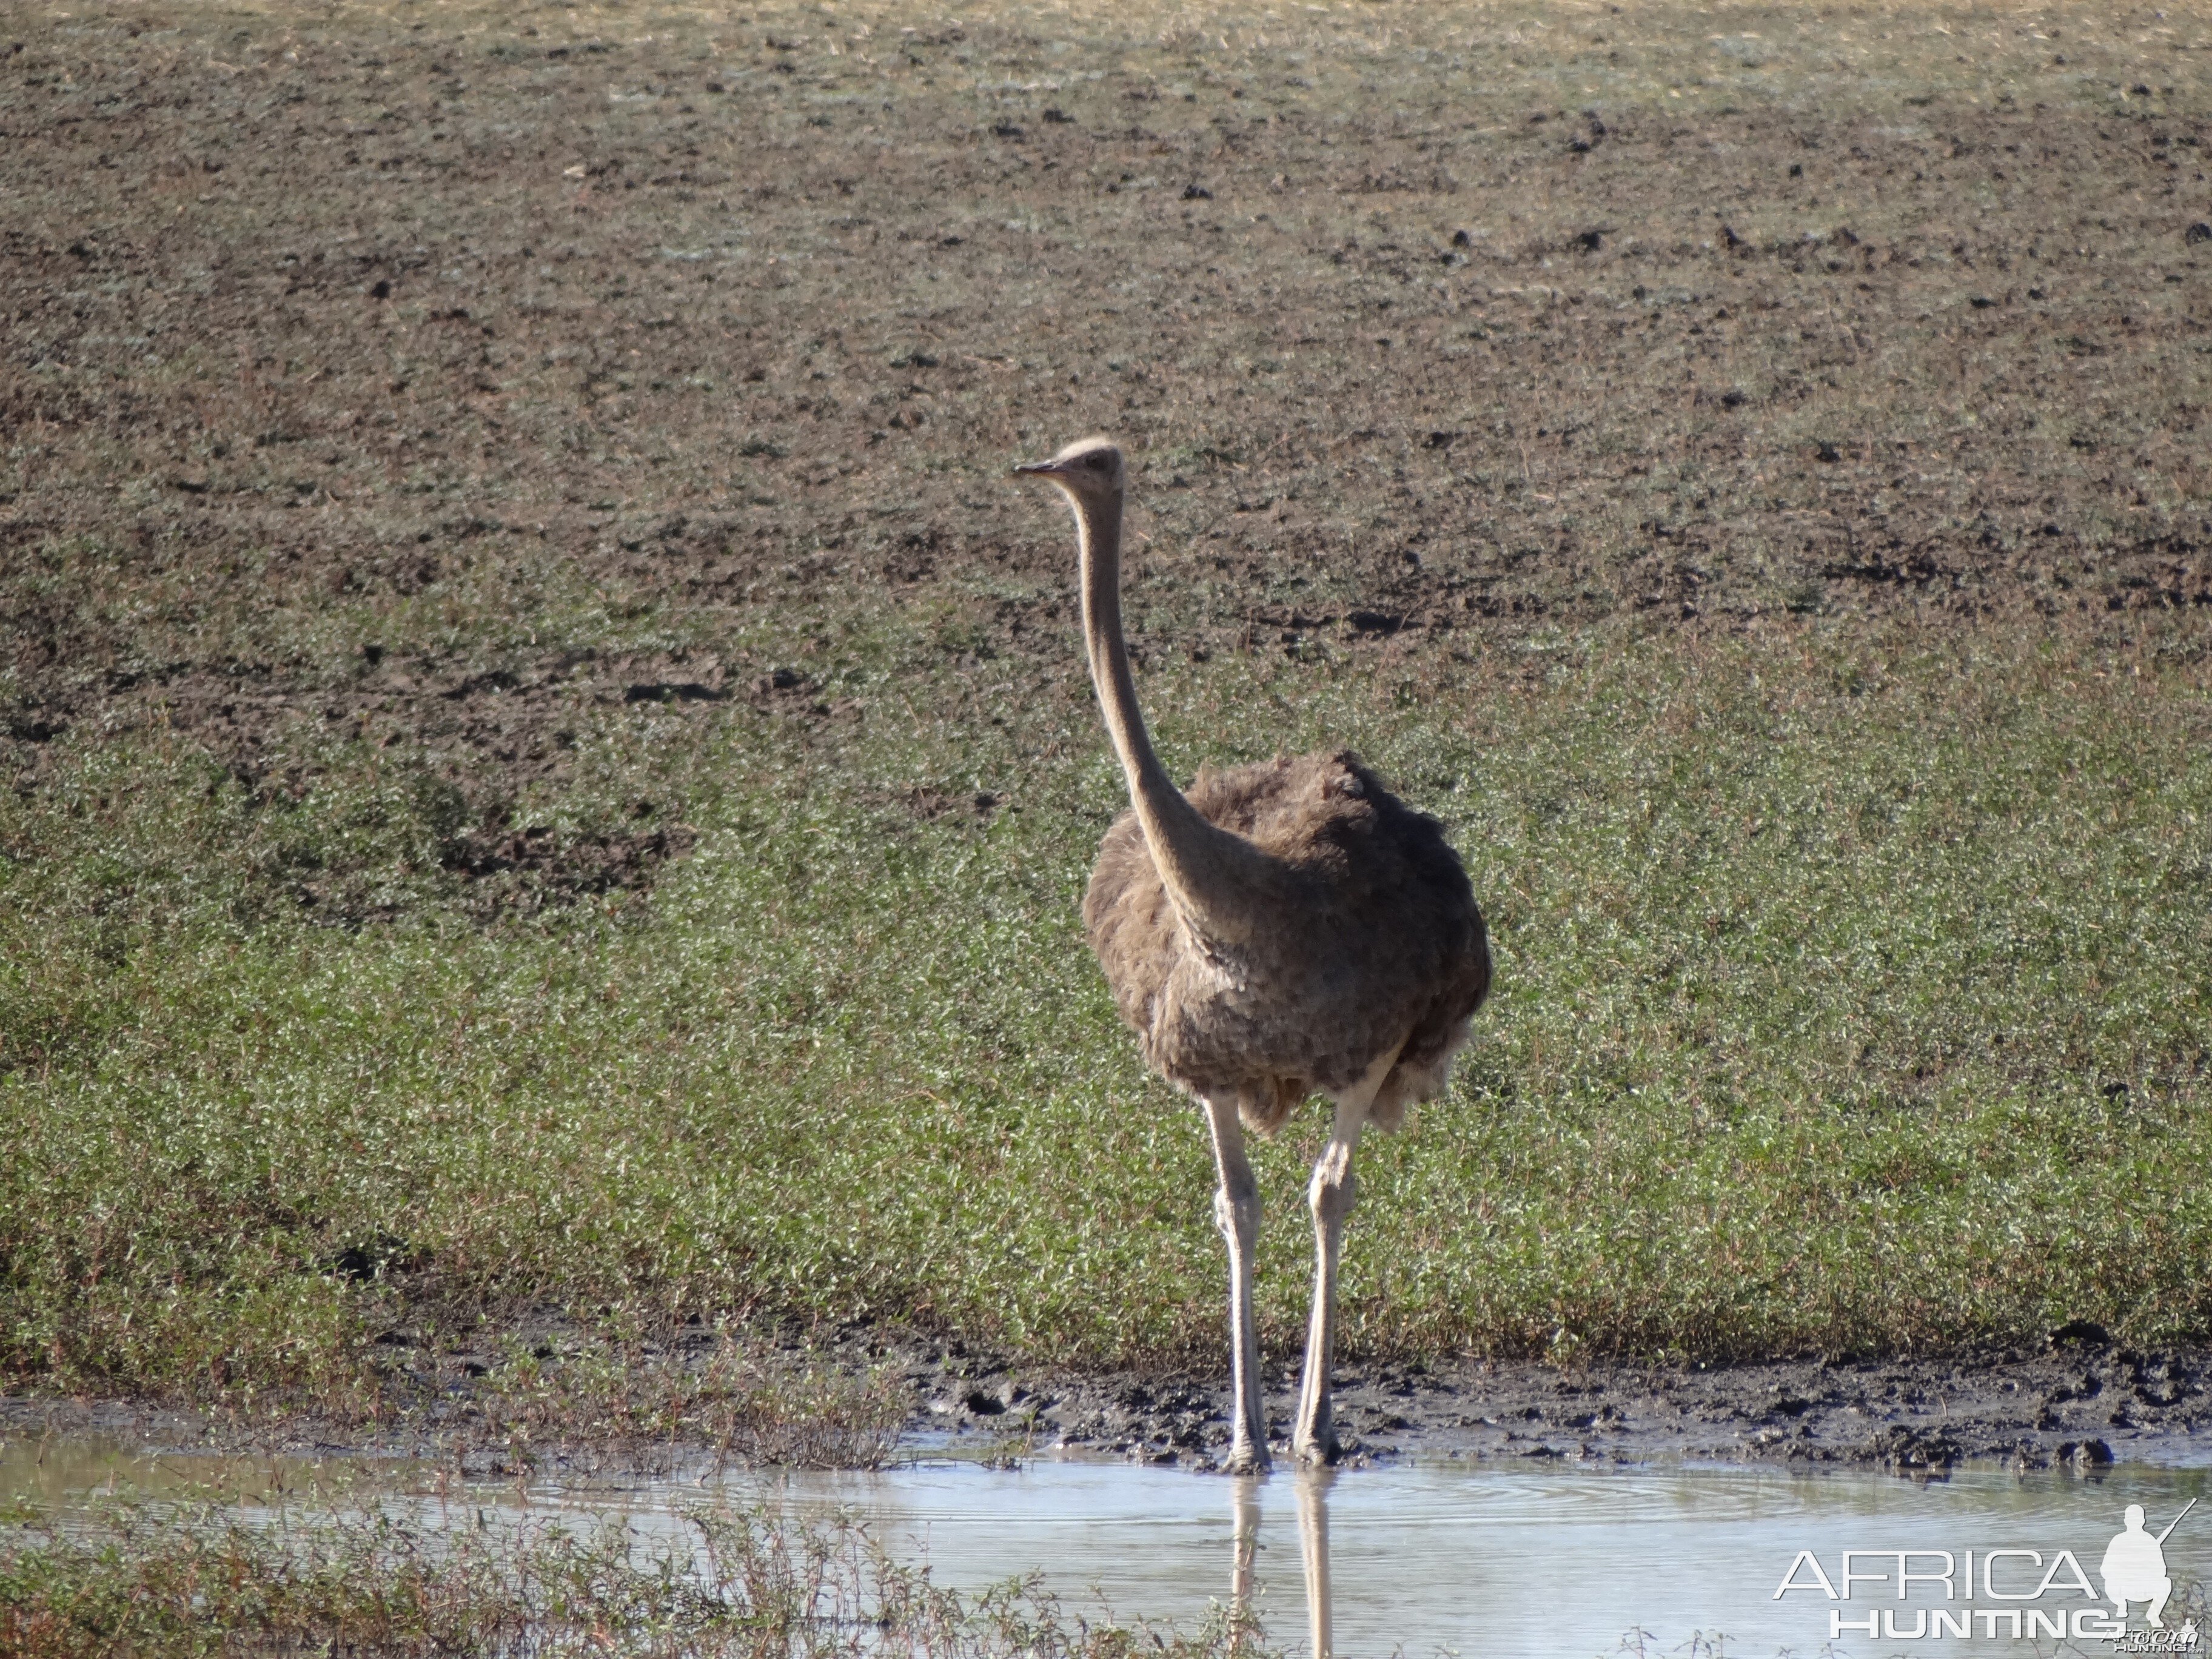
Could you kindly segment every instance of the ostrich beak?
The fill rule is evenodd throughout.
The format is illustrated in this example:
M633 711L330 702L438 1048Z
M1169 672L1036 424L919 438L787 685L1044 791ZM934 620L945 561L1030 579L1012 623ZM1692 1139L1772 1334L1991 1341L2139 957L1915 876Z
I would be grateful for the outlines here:
M1052 460L1018 464L1012 469L1014 476L1031 476L1053 477L1060 471L1058 464Z

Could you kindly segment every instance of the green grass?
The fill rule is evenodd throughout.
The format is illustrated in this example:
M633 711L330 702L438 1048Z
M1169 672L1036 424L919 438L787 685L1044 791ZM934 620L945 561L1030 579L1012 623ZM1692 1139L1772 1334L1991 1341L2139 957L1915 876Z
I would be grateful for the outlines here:
M297 799L258 804L192 753L66 739L62 787L0 805L4 867L4 1359L16 1376L91 1390L287 1385L343 1392L373 1364L364 1340L410 1310L556 1303L613 1327L713 1316L907 1319L1069 1361L1212 1352L1221 1273L1200 1116L1141 1070L1079 937L1075 909L1092 845L1121 797L1079 693L1001 696L983 721L887 650L850 671L866 714L803 743L769 716L740 716L678 758L700 840L652 894L479 927L431 904L358 930L314 925L258 902L271 863L346 836L371 878L402 890L428 865L423 799L357 764ZM1449 1097L1367 1152L1346 1266L1346 1342L1353 1351L1750 1353L1949 1345L2094 1317L2142 1342L2212 1327L2198 1263L2212 1248L2205 962L2212 932L2212 699L2189 653L2100 653L1984 630L1866 640L1802 625L1749 641L1615 633L1538 641L1416 684L1340 665L1235 656L1145 677L1164 744L1178 765L1349 740L1450 825L1496 929L1498 984ZM1299 1185L1322 1127L1315 1112L1264 1152L1263 1340L1293 1348L1308 1276ZM933 779L999 794L1000 811L918 819L890 792ZM682 714L629 711L633 744L683 748ZM349 1245L392 1264L368 1284L331 1270Z
M963 1597L895 1561L854 1522L790 1522L763 1512L696 1506L679 1539L644 1541L616 1518L579 1528L541 1520L496 1529L443 1526L368 1501L301 1515L109 1498L66 1516L17 1507L0 1516L0 1650L16 1659L161 1655L162 1659L226 1659L234 1655L373 1654L402 1659L463 1654L516 1659L578 1653L629 1659L811 1659L899 1654L915 1659L1124 1659L1139 1652L1182 1659L1267 1652L1250 1617L1221 1612L1186 1633L1070 1615L1032 1578Z
M1894 5L1212 9L703 11L658 4L168 8L87 0L0 65L15 309L0 357L0 1354L5 1386L381 1411L566 1316L591 1358L540 1388L517 1348L487 1385L520 1430L598 1413L625 1434L757 1418L748 1375L624 1384L672 1327L891 1319L1070 1363L1221 1357L1222 1273L1198 1117L1139 1066L1076 927L1091 852L1121 799L1079 665L1064 516L1004 477L1008 460L1109 427L1137 462L1129 612L1145 699L1175 768L1349 742L1450 826L1496 929L1500 979L1450 1097L1364 1153L1344 1289L1352 1352L1738 1354L1953 1346L2091 1318L2140 1343L2212 1334L2206 1199L2212 755L2203 172L2203 12ZM1263 1340L1293 1350L1310 1271L1300 1194L1318 1113L1264 1152ZM867 1431L884 1399L859 1385L840 1412Z

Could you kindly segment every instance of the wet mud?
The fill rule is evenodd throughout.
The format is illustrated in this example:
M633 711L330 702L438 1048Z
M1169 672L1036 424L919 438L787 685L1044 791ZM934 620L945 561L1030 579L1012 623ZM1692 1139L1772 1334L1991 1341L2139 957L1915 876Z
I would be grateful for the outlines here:
M1340 1363L1334 1375L1337 1429L1349 1466L1435 1458L1625 1465L1663 1460L1871 1468L1922 1476L1972 1463L2086 1474L2118 1462L2185 1465L2212 1456L2212 1346L2142 1350L2112 1344L2094 1328L2066 1329L2041 1347L1883 1358L1805 1358L1731 1364L1602 1362L1564 1367L1529 1360ZM915 1332L859 1328L825 1341L818 1333L761 1337L741 1350L760 1375L798 1377L819 1399L824 1374L842 1377L852 1398L904 1407L903 1426L878 1442L884 1462L936 1454L1006 1464L1068 1455L1216 1471L1230 1439L1228 1368L1068 1371ZM702 1450L749 1462L744 1447L704 1444L686 1431L610 1433L587 1422L538 1418L528 1448L518 1444L500 1355L514 1351L510 1328L489 1326L453 1350L417 1359L415 1402L375 1424L333 1424L308 1416L189 1423L138 1408L18 1401L0 1405L0 1433L48 1426L330 1451L350 1449L447 1458L472 1473L501 1474L525 1462L581 1469L672 1464ZM696 1331L638 1350L627 1361L633 1386L663 1393L729 1360L728 1339ZM1285 1467L1298 1382L1296 1364L1264 1364L1273 1455ZM813 1449L799 1462L847 1443L835 1423L776 1443ZM541 1352L568 1351L558 1321L529 1325Z
M1600 1364L1563 1369L1528 1362L1345 1364L1336 1370L1338 1432L1353 1463L1410 1456L1625 1462L1675 1458L1733 1462L1837 1464L1926 1474L1974 1462L2088 1471L2118 1462L2189 1462L2212 1449L2212 1349L2137 1351L2071 1335L2037 1352L1990 1352L1952 1358L1801 1359L1729 1365ZM1212 1469L1229 1442L1227 1375L1138 1373L1042 1376L987 1359L951 1359L908 1371L924 1402L914 1422L954 1442L1016 1441L1033 1452L1097 1453ZM1274 1456L1284 1461L1298 1381L1294 1366L1267 1367L1267 1385Z

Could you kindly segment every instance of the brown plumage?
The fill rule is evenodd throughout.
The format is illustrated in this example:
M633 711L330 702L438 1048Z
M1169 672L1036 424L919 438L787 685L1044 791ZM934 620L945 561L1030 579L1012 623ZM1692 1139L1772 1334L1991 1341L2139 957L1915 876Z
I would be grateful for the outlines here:
M1483 924L1465 872L1435 819L1407 807L1347 750L1199 773L1188 797L1202 818L1248 841L1272 860L1263 948L1238 953L1241 982L1231 982L1175 922L1170 902L1133 811L1117 818L1104 837L1083 908L1087 932L1119 1006L1153 1070L1200 1096L1231 1095L1247 1127L1271 1135L1294 1107L1316 1093L1334 1097L1356 1085L1382 1052L1398 1051L1368 1111L1368 1122L1386 1131L1399 1127L1407 1103L1435 1096L1489 986L1490 963Z
M1245 1125L1271 1133L1297 1103L1318 1092L1335 1103L1335 1127L1309 1188L1316 1233L1316 1282L1293 1446L1302 1458L1326 1462L1338 1455L1328 1397L1341 1223L1353 1204L1352 1154L1363 1127L1396 1128L1408 1103L1437 1094L1491 982L1486 933L1464 870L1435 821L1401 803L1348 751L1201 773L1187 796L1173 786L1150 744L1138 708L1119 617L1120 541L1126 470L1118 448L1094 438L1018 471L1046 478L1064 491L1076 513L1086 648L1104 720L1128 783L1133 806L1107 832L1085 903L1085 927L1119 1006L1153 1068L1206 1104L1220 1179L1215 1215L1230 1248L1234 1410L1230 1466L1256 1470L1268 1462L1251 1292L1259 1194L1243 1146Z

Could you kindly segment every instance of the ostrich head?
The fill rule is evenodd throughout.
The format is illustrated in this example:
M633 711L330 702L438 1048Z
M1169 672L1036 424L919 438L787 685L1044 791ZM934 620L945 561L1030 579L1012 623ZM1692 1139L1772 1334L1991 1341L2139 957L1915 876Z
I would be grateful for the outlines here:
M1116 446L1101 436L1072 442L1048 460L1017 465L1014 470L1017 475L1042 477L1063 489L1079 506L1119 495L1125 483L1124 456Z

